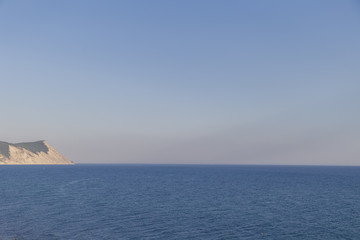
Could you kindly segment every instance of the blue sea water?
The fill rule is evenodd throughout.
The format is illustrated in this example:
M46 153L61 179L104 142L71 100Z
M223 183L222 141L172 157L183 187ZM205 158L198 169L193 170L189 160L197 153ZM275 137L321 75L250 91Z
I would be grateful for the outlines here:
M76 165L74 166L0 166L0 240L44 240L63 239L67 240L136 239L285 239L360 239L360 167L245 166L207 166L185 165Z

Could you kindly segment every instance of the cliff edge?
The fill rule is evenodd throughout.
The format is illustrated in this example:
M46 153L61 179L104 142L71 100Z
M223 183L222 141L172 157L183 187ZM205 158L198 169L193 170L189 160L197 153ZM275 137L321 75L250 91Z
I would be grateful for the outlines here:
M66 158L61 154L57 150L51 146L45 141L30 142L13 144L5 142L0 142L0 165L62 165L75 164Z

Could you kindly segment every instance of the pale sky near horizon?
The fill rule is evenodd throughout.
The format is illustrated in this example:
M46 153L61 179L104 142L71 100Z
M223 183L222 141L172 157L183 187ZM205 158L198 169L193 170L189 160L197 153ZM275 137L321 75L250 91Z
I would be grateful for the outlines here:
M290 1L284 0L204 1L112 1L72 0L56 1L36 0L32 1L4 0L0 2L0 71L1 95L0 140L10 142L46 140L75 163L159 163L232 164L297 164L360 165L360 81L360 0L306 0Z

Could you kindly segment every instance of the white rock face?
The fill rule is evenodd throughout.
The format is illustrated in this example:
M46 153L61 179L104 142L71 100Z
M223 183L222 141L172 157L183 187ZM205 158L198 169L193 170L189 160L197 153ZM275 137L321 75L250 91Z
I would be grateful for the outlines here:
M0 141L0 165L52 165L57 164L61 165L70 164L75 164L66 158L46 142L44 141L33 142L13 144Z

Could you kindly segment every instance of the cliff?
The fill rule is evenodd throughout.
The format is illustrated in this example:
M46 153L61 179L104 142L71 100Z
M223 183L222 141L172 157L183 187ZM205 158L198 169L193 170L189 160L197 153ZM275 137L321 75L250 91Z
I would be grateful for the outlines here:
M54 148L44 141L12 144L10 143L0 141L0 165L38 165L42 164L44 165L67 164L75 164L67 159Z

